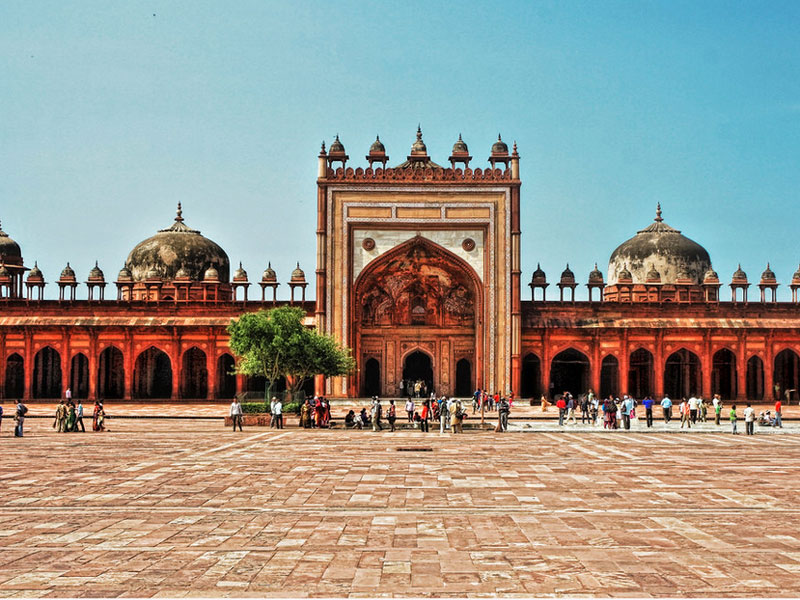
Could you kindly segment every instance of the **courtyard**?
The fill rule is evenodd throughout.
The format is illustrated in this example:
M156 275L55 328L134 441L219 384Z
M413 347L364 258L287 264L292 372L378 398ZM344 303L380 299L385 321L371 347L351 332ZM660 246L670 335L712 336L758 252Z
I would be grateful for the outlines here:
M545 432L496 434L475 431L459 436L405 432L379 436L370 432L250 429L234 435L217 420L110 420L107 433L55 434L48 419L28 419L25 438L12 438L7 419L2 432L3 461L0 470L0 596L102 597L131 596L471 596L499 595L726 596L800 596L800 536L794 527L800 438L794 433L748 437L719 434Z

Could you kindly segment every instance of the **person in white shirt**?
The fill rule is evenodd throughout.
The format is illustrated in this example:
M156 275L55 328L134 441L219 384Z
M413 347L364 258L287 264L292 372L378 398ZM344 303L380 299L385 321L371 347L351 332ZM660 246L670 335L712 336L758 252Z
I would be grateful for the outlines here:
M242 407L237 398L234 398L230 408L230 417L232 418L233 426L233 430L235 433L237 423L241 432L242 430Z
M754 435L755 410L752 407L750 403L747 403L747 406L744 411L744 417L746 428L746 435Z
M280 399L274 398L273 415L275 420L276 428L279 429L283 429L282 403Z
M413 416L415 408L415 404L413 400L409 398L406 403L405 407L408 417L408 422L413 424Z
M690 418L692 424L695 424L697 420L698 407L699 401L695 396L691 396L688 401Z

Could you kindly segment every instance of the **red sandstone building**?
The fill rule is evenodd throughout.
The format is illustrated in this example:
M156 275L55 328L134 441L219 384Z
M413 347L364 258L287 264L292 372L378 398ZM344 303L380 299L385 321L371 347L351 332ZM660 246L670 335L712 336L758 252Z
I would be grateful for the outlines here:
M759 399L794 393L800 386L800 313L797 306L800 270L791 277L792 302L776 302L777 278L767 265L758 283L758 298L748 297L749 281L740 267L732 276L728 297L705 249L663 221L659 206L654 221L612 252L606 278L597 267L585 279L590 301L574 300L579 280L567 266L556 283L558 300L547 299L548 278L538 266L530 278L531 300L523 301L520 262L521 229L519 155L499 138L490 149L487 166L474 168L467 144L459 136L446 167L432 161L419 130L409 155L394 168L382 143L377 139L366 156L367 166L353 168L339 138L319 154L318 180L316 301L305 301L307 281L298 264L289 281L291 300L307 310L307 324L329 333L352 349L359 368L349 377L315 381L315 391L333 396L399 395L405 382L422 379L440 393L468 396L476 387L513 391L524 397L593 390L602 394L663 395L718 394L727 399ZM185 224L180 205L174 223L137 245L112 283L96 264L82 282L68 263L56 281L48 284L37 266L26 267L19 244L0 231L0 381L3 398L58 398L70 387L75 397L164 399L229 398L238 392L263 389L262 382L231 374L235 361L227 345L226 326L238 314L276 305L277 276L269 266L257 283L261 293L247 293L251 283L241 265L232 274L225 250ZM58 299L44 299L46 286L57 287ZM85 284L87 300L76 300L76 290ZM110 283L117 293L104 294Z

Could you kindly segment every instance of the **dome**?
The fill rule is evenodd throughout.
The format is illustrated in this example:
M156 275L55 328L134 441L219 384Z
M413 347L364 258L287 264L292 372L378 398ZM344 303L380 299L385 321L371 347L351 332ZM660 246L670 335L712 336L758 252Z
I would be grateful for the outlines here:
M427 154L427 148L422 138L421 126L418 125L418 129L416 135L416 139L412 146L411 150L411 154L414 155L420 154L425 155Z
M769 263L767 263L767 267L763 272L761 276L761 283L773 283L777 282L775 274L771 269Z
M72 280L76 279L75 273L68 262L66 266L62 271L59 280Z
M23 264L22 256L20 246L0 228L0 260L5 264L17 266L22 266Z
M565 270L562 272L560 280L561 283L574 283L575 281L574 273L570 269L567 263Z
M594 268L589 275L589 283L603 283L603 274L598 268L597 262L595 263Z
M215 281L219 280L219 274L216 268L212 265L205 271L203 279L205 281Z
M498 134L498 139L492 146L491 153L494 155L508 155L508 147L506 143L502 141L500 134Z
M104 280L104 275L103 271L99 267L97 260L95 266L91 270L89 275L89 279L96 280Z
M369 152L371 154L385 154L385 148L381 141L380 142L379 136L376 136L376 139L371 146Z
M127 267L128 266L123 266L118 275L118 281L128 281L132 280L132 275L130 271Z
M646 282L661 282L661 276L659 272L655 268L652 264L646 276Z
M617 281L619 282L632 283L632 273L628 270L627 265L623 265L622 269L617 272Z
M271 267L271 263L268 263L268 266L265 270L262 275L262 282L272 283L277 281L276 273Z
M712 269L714 268L709 267L704 276L704 283L715 283L719 282L718 274Z
M213 241L201 235L199 231L191 229L184 223L180 202L178 204L177 216L172 226L139 243L130 253L126 261L126 266L136 282L147 278L149 272L154 271L159 279L172 280L176 278L178 270L183 266L191 280L201 281L205 272L212 266L218 270L221 281L227 283L229 279L229 258L223 249Z
M296 267L292 272L291 277L291 281L305 281L305 276L303 270L299 266L299 261Z
M338 134L337 134L328 151L328 155L341 155L345 154L345 149L342 143L340 142Z
M243 269L241 261L239 267L234 273L233 281L247 281L247 272Z
M190 279L190 275L189 271L185 269L185 268L182 264L180 268L177 272L175 276L175 279Z
M458 138L452 149L452 154L468 154L469 150L467 145L462 139L461 133Z
M28 274L27 281L36 281L43 280L43 274L38 267L38 262L35 262L34 266Z
M747 283L747 277L746 273L742 269L740 263L733 275L732 280L738 282L742 282Z
M537 262L537 269L533 273L532 279L532 283L546 283L546 275L544 271L540 268L540 264Z
M619 280L617 275L622 269L629 270L634 283L645 283L648 264L660 273L662 282L666 284L676 283L679 276L683 273L695 284L702 284L702 277L711 266L710 256L704 248L675 229L663 222L659 203L654 222L615 249L609 260L609 284L613 285Z
M793 283L800 282L800 266L799 266L797 271L794 274L792 278L792 281Z
M6 267L4 263L0 263L0 279L6 280L10 281L11 276L9 271Z

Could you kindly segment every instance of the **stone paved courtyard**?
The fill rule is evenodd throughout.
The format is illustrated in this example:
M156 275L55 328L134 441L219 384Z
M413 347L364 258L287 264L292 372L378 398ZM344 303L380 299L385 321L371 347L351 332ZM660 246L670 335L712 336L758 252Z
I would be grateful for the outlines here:
M111 420L108 434L55 434L48 419L28 419L25 439L10 437L10 419L3 420L0 483L0 596L479 596L492 595L735 596L800 596L800 541L797 494L800 471L800 434L735 436L723 434L548 432L496 434L472 432L461 435L251 429L234 435L217 421Z

